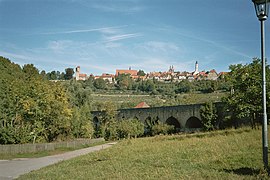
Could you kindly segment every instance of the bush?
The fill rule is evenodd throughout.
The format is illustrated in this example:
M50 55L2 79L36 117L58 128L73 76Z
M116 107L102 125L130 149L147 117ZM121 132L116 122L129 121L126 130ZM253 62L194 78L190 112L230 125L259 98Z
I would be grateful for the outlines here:
M105 135L104 136L105 140L114 140L118 139L117 129L118 127L118 121L117 123L115 119L111 119L108 123L107 126L104 127L105 132L104 130Z
M174 131L174 127L175 126L162 123L157 124L153 125L151 134L154 135L164 134L164 135L172 133Z
M94 129L90 116L91 118L88 108L90 107L86 106L84 106L80 108L80 109L76 107L73 108L73 112L71 126L72 133L75 138L92 138L94 133Z
M130 119L132 120L124 120L119 122L118 125L117 131L119 140L120 139L125 138L137 137L143 135L144 131L144 124L139 121L135 119Z
M211 102L209 102L207 103L201 107L200 112L200 113L202 120L203 125L205 130L213 130L215 127L216 122L217 118L216 108L214 104Z

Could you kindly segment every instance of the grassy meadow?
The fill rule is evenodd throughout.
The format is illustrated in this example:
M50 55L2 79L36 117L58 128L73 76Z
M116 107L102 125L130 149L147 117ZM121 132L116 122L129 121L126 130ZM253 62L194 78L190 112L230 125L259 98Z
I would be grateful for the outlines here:
M261 150L261 130L241 129L233 130L228 130L204 133L200 133L166 136L161 135L153 137L124 140L119 142L111 148L96 152L53 165L41 169L22 176L18 179L268 179L267 173L263 168Z

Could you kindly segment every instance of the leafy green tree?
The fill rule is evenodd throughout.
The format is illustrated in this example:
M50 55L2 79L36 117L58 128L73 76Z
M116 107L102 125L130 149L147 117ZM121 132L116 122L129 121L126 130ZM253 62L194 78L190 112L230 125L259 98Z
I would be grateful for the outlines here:
M238 120L242 120L254 122L258 120L262 111L262 94L261 71L261 61L255 58L252 63L244 65L240 64L230 66L229 80L231 85L232 90L230 95L224 99L230 112L232 112L232 116L235 120L235 124L237 127ZM269 80L269 66L267 66L267 80ZM269 101L269 90L267 93L267 101ZM268 87L269 89L269 82Z
M91 119L90 108L86 105L81 108L80 109L76 107L73 108L73 113L71 124L72 134L73 132L74 137L79 138L92 138L94 131L93 125L91 121Z
M155 86L153 81L149 80L147 80L145 84L145 91L148 92L153 92L155 90Z
M209 102L207 103L201 107L200 112L200 114L205 131L206 130L214 130L215 128L216 123L217 119L217 112L215 106L212 102Z
M63 83L64 87L66 88L67 92L69 95L69 101L73 108L74 107L80 108L86 105L90 107L91 107L92 102L93 100L91 94L92 94L92 90L84 87L83 82L74 80L70 80Z
M137 137L143 135L144 131L144 125L139 120L135 119L130 119L128 120L123 120L118 122L117 125L117 135L119 139L126 138Z
M73 78L74 73L74 69L72 68L66 68L65 71L65 75L64 76L65 80L69 80Z
M218 87L217 86L217 81L213 81L212 79L210 87L208 90L208 92L210 92L211 93L216 91Z
M94 82L95 80L93 76L90 76L87 80L83 81L81 81L83 84L83 88L85 89L92 90L90 91L94 90L95 86L94 87Z
M144 71L143 70L139 70L137 74L139 76L145 76L146 75Z
M187 80L184 80L180 82L177 84L177 89L174 91L177 93L188 93L192 91L193 87L192 88L192 84L191 82Z
M132 89L133 81L131 77L130 78L130 74L122 74L118 75L116 79L117 83L117 88L121 90L123 90Z
M145 81L141 81L140 86L139 84L138 89L140 89L142 91L150 93L156 90L155 85L153 81L154 80L149 80Z
M56 71L52 71L50 74L49 79L52 80L57 80L58 79L57 76Z
M90 138L92 137L94 132L93 125L91 121L91 117L92 101L93 101L91 95L92 91L84 86L84 82L82 81L71 80L69 81L64 82L64 86L67 90L69 97L69 103L72 108L72 113L71 130L73 134L74 137L79 138Z
M95 88L100 89L106 89L107 87L106 82L103 80L105 79L99 78L93 81L95 82L93 84Z
M108 140L109 139L117 139L117 123L116 118L117 112L115 104L114 104L110 101L108 102L103 102L99 104L98 111L102 111L103 113L102 117L100 118L99 127L97 127L97 132L95 133L97 137L103 137Z
M48 80L44 79L44 76L40 75L38 70L31 64L24 65L23 68L11 62L7 59L0 57L0 134L0 144L15 143L42 142L65 138L71 135L70 130L71 111L67 99L67 95L62 86L56 83L49 82Z
M47 79L47 76L45 71L43 69L40 73L40 75L44 78L42 79Z

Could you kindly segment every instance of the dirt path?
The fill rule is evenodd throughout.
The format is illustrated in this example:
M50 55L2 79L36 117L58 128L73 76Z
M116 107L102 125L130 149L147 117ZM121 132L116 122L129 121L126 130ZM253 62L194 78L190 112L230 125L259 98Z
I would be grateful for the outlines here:
M36 170L49 165L57 163L61 161L66 160L82 155L97 151L108 148L115 144L116 143L108 143L106 144L100 145L77 150L68 152L61 154L49 156L38 158L22 158L10 160L0 160L0 180L6 180L11 179L18 178L20 175L25 174L31 171Z

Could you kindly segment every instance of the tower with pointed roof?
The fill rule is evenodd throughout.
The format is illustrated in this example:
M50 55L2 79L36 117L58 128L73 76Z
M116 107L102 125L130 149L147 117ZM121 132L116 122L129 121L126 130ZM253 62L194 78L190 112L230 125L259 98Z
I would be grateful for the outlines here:
M199 66L197 61L196 60L195 67L195 72L194 70L193 75L195 75L199 73Z
M174 69L173 65L171 66L170 67L168 72L172 74L174 73Z
M75 73L76 80L79 80L80 70L80 66L77 66L76 69L76 75Z

